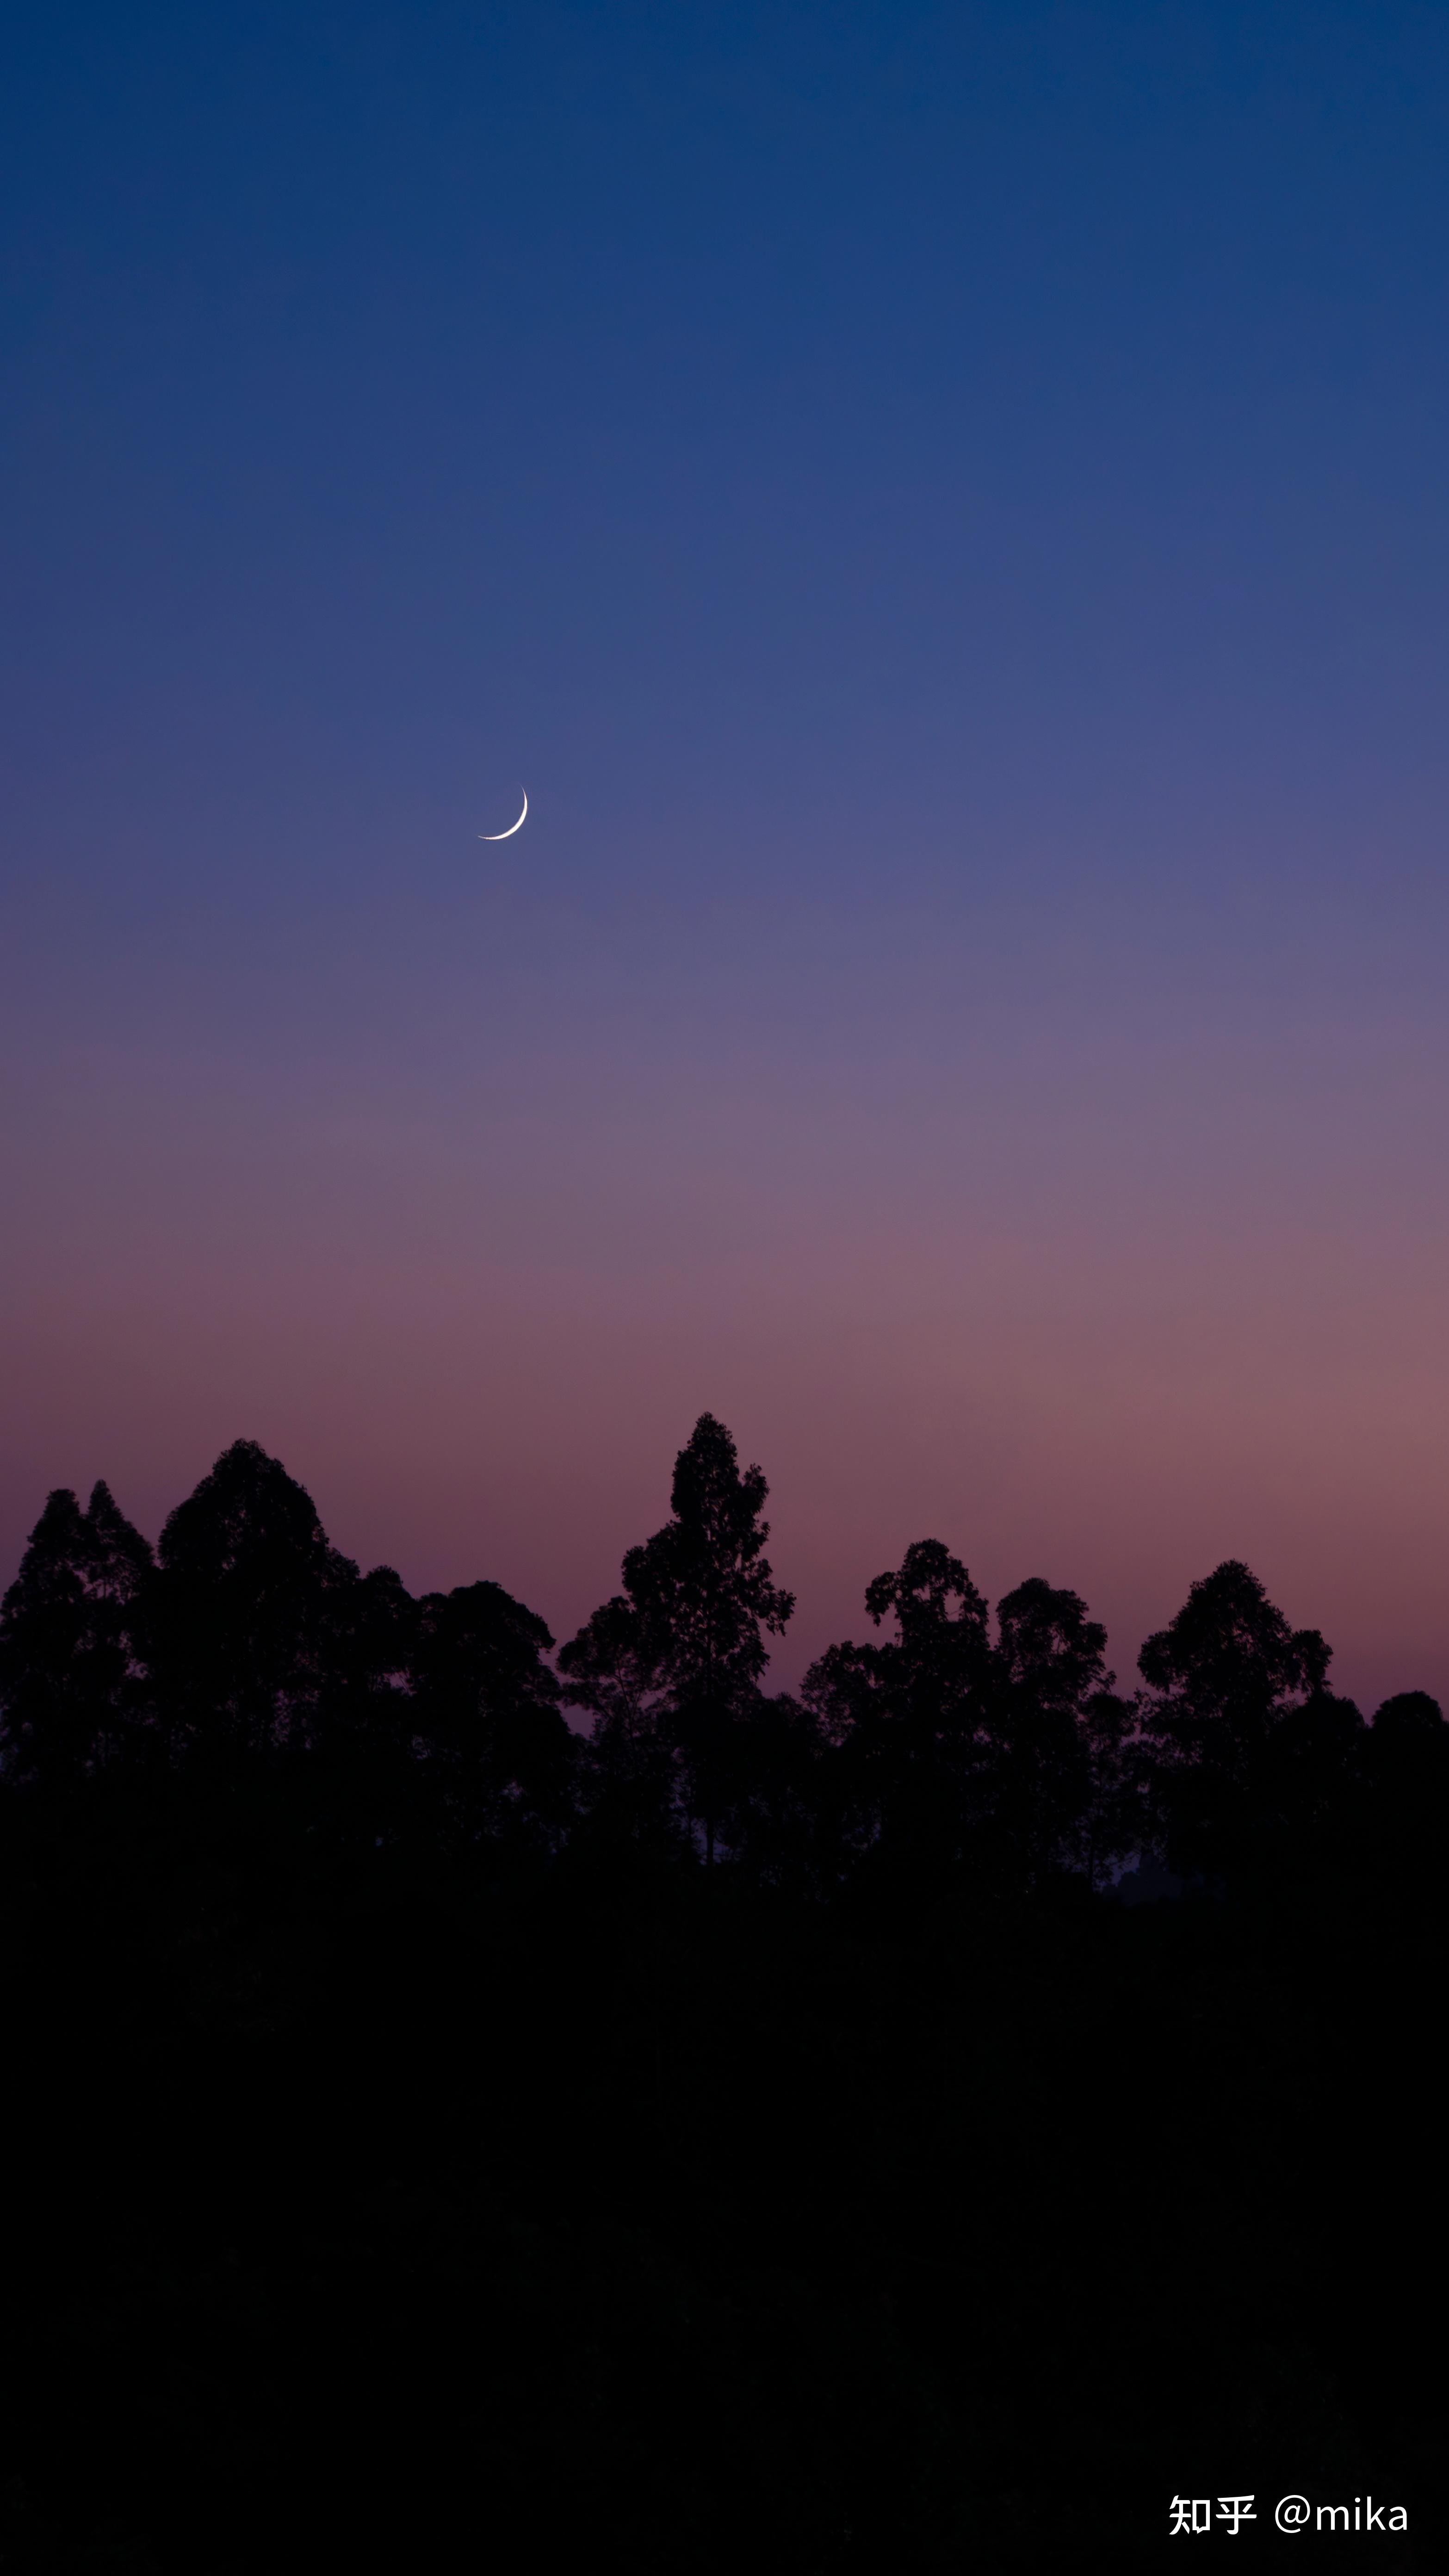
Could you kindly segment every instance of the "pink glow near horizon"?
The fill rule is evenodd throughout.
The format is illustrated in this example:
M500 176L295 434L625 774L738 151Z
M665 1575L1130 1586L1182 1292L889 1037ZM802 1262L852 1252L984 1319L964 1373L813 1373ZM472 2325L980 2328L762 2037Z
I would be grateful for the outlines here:
M862 1620L862 1587L924 1533L947 1539L994 1597L1032 1571L1077 1588L1109 1624L1118 1668L1225 1554L1246 1557L1293 1620L1323 1627L1355 1697L1423 1683L1449 1702L1449 1090L1446 668L1449 21L1434 11L579 11L424 11L342 41L329 13L111 12L85 43L57 13L31 13L0 102L15 233L0 508L8 600L0 917L0 1577L53 1485L104 1477L149 1532L238 1434L258 1438L310 1487L337 1542L423 1586L492 1574L568 1634L666 1512L672 1457L707 1407L771 1479L774 1563L801 1603L777 1676ZM506 845L479 842L520 780L530 817Z
M1367 1704L1411 1684L1449 1695L1449 1612L1443 1573L1449 1473L1443 1338L1449 1247L1414 1219L1406 1172L1369 1171L1363 1144L1387 1125L1383 1086L1361 1133L1285 1168L1283 1084L1259 1088L1256 1127L1224 1101L1221 1058L1200 1086L1213 1114L1193 1132L1179 1077L1058 1080L1034 1112L957 1089L904 1162L846 1149L811 1105L742 1085L723 1120L700 1099L649 1118L636 1102L580 1100L579 1133L551 1144L546 1176L491 1155L486 1128L342 1122L305 1097L220 1128L214 1103L160 1105L135 1067L78 1083L31 1175L32 1235L11 1250L3 1542L10 1565L48 1487L103 1476L149 1534L233 1436L258 1437L312 1490L333 1539L366 1562L393 1561L414 1589L492 1575L568 1633L615 1584L621 1552L665 1518L672 1457L701 1409L716 1411L771 1479L772 1560L800 1606L772 1672L787 1683L831 1636L864 1632L863 1585L920 1535L945 1537L992 1598L1032 1571L1075 1587L1108 1622L1119 1673L1132 1679L1137 1644L1225 1554L1247 1558L1295 1623L1321 1626L1337 1650L1335 1680ZM1346 1174L1359 1210L1377 1185L1374 1223L1335 1215ZM1183 1142L1176 1167L1154 1161L1164 1130Z

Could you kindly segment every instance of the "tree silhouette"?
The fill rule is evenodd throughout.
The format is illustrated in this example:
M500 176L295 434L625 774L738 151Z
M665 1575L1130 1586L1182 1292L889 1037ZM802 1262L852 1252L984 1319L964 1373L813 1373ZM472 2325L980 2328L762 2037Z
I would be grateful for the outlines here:
M626 1593L611 1596L561 1649L556 1659L566 1702L588 1710L594 1719L582 1784L592 1832L667 1853L681 1849L686 1825L679 1802L678 1757L669 1694L668 1635L654 1631L640 1603Z
M0 1605L0 1710L5 1778L58 1784L76 1781L137 1746L144 1701L137 1638L139 1614L154 1565L150 1545L122 1516L105 1482L96 1483L85 1512L67 1488L53 1491L31 1536L18 1575Z
M1081 1596L1032 1577L1000 1601L986 1733L990 1748L992 1822L1018 1868L1029 1881L1047 1867L1073 1862L1095 1883L1098 1870L1132 1848L1137 1817L1123 1803L1120 1752L1132 1717L1128 1705L1114 1695L1115 1676L1105 1669L1106 1630L1089 1616Z
M1311 2490L1406 2494L1431 2532L1445 2392L1420 2327L1439 2291L1436 2018L1448 1941L1449 1725L1425 1693L1397 1693L1368 1725L1328 1687L1323 1638L1292 1628L1241 1563L1219 1566L1142 1652L1143 1691L1119 1696L1083 1599L1034 1576L989 1607L943 1542L922 1540L866 1589L871 1641L830 1646L797 1696L764 1694L765 1655L793 1607L765 1562L764 1480L706 1415L676 1462L672 1515L551 1668L545 1623L492 1581L412 1598L389 1567L358 1575L279 1462L239 1442L167 1521L159 1566L106 1491L51 1495L0 1610L0 1950L12 2114L0 2127L8 2331L0 2341L0 2558L19 2569L310 2569L338 2558L445 2565L463 2546L504 2566L608 2552L643 2570L736 2568L742 2551L830 2575L1160 2561L1164 2498L1208 2457L1268 2494L1286 2456ZM1166 1872L1116 1902L1111 1865L1137 1847L1223 1882L1227 1903L1175 1902ZM563 1696L593 1713L587 1744L564 1726Z
M262 1750L314 1742L323 1726L337 1620L356 1606L357 1566L330 1545L310 1496L255 1441L235 1442L165 1523L158 1548L159 1574L151 1596L150 1654L165 1720L175 1748Z
M419 1603L410 1666L409 1722L415 1743L442 1782L451 1811L466 1835L553 1847L562 1836L571 1813L575 1743L559 1710L560 1685L542 1658L554 1645L546 1624L495 1583L482 1581L444 1593L427 1593Z
M1375 1856L1380 1878L1395 1906L1419 1903L1424 1889L1442 1880L1445 1836L1449 1833L1449 1729L1438 1701L1422 1690L1396 1693L1380 1705L1360 1740L1358 1771L1369 1798L1376 1840Z
M770 1531L761 1516L769 1487L758 1465L740 1472L734 1441L724 1426L706 1412L675 1460L669 1523L624 1557L621 1592L604 1605L558 1655L567 1698L594 1714L594 1759L608 1790L662 1822L672 1804L700 1829L709 1861L724 1812L739 1790L739 1731L752 1711L769 1654L764 1635L782 1633L794 1609L794 1596L775 1585L763 1550Z
M1373 1741L1380 1748L1392 1748L1396 1754L1401 1747L1419 1745L1440 1750L1449 1745L1449 1729L1439 1702L1426 1692L1414 1690L1395 1694L1380 1704L1372 1720Z
M847 1642L832 1647L809 1668L801 1695L836 1748L845 1840L858 1851L874 1848L911 1869L937 1870L960 1859L967 1818L975 1811L992 1666L986 1604L962 1564L936 1539L911 1544L898 1571L877 1576L866 1589L865 1606L876 1625L894 1615L899 1635L882 1645Z
M1223 1870L1239 1852L1273 1740L1290 1714L1323 1699L1331 1652L1318 1630L1293 1630L1245 1564L1230 1559L1190 1588L1188 1600L1168 1627L1145 1640L1137 1660L1147 1686L1140 1708L1140 1738L1147 1760L1143 1775L1148 1797L1176 1867Z

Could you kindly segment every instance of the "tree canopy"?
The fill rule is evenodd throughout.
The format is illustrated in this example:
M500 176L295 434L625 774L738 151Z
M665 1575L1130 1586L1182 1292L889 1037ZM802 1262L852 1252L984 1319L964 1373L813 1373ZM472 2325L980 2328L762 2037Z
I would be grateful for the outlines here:
M619 1586L558 1650L542 1617L488 1576L421 1593L334 1546L306 1489L254 1441L233 1443L148 1544L104 1486L49 1495L0 1610L0 1950L9 2088L0 2136L7 2330L0 2338L0 2558L26 2575L260 2576L341 2564L534 2566L603 2555L652 2576L763 2566L869 2576L1159 2563L1166 2501L1184 2481L1404 2495L1432 2529L1445 2391L1419 2327L1440 2297L1437 2029L1449 1942L1449 1725L1427 1692L1400 1690L1368 1718L1329 1686L1330 1650L1235 1559L1206 1572L1121 1681L1085 1599L1037 1572L990 1601L946 1538L921 1536L863 1587L861 1633L828 1644L792 1691L770 1672L795 1604L769 1563L766 1478L707 1412L677 1453L667 1519L624 1553Z

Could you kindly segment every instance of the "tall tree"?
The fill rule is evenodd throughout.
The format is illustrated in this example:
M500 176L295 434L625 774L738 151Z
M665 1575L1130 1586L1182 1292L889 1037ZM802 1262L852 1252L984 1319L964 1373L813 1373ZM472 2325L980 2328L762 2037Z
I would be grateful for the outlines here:
M543 1659L554 1643L546 1624L495 1583L482 1581L420 1600L411 1665L410 1723L416 1745L439 1781L456 1818L468 1836L547 1849L561 1837L570 1813L576 1744L559 1710L560 1686Z
M913 1871L934 1871L958 1858L981 1764L991 1666L986 1603L960 1561L935 1539L912 1543L897 1571L877 1576L866 1589L865 1606L875 1624L894 1617L898 1635L878 1645L847 1642L829 1648L806 1675L801 1695L837 1749L838 1794L846 1847L871 1849Z
M1132 1709L1115 1694L1115 1676L1105 1668L1106 1632L1076 1593L1030 1577L997 1604L998 1637L993 1658L994 1687L989 1694L993 1821L1027 1879L1046 1867L1065 1864L1084 1870L1094 1885L1101 1869L1133 1848L1137 1829L1135 1807L1124 1799L1121 1752L1131 1721Z
M866 1609L878 1624L893 1616L898 1635L880 1644L832 1646L810 1670L802 1690L836 1748L834 1779L846 1850L875 1851L879 1867L925 1886L964 1866L1028 1882L1044 1869L1064 1866L1095 1877L1135 1842L1135 1813L1122 1779L1122 1748L1133 1718L1104 1665L1105 1632L1076 1594L1031 1578L1001 1600L993 1641L987 1605L963 1565L939 1540L910 1546L898 1571L875 1578L866 1591Z
M0 1605L0 1717L5 1775L61 1785L96 1771L136 1741L145 1700L138 1642L139 1611L154 1566L150 1543L122 1516L105 1482L96 1483L85 1512L69 1489L53 1491L30 1538L18 1575Z
M1294 1630L1245 1563L1229 1559L1191 1587L1188 1599L1169 1626L1147 1638L1137 1659L1147 1687L1140 1704L1140 1735L1149 1803L1175 1866L1222 1871L1235 1863L1266 1780L1276 1738L1292 1714L1327 1701L1326 1676L1332 1653L1318 1630Z
M208 1744L254 1750L313 1741L322 1720L338 1625L354 1608L359 1569L330 1545L310 1495L254 1441L239 1441L230 1446L163 1527L158 1553L160 1570L153 1594L152 1655L167 1722L178 1746Z
M567 1698L594 1713L594 1758L605 1783L672 1802L700 1830L709 1859L725 1809L737 1793L740 1732L753 1710L768 1658L767 1635L782 1633L794 1609L794 1596L776 1585L763 1551L770 1530L761 1516L769 1487L757 1464L740 1471L734 1442L723 1424L706 1412L675 1461L669 1523L624 1558L621 1589L562 1650L558 1659Z

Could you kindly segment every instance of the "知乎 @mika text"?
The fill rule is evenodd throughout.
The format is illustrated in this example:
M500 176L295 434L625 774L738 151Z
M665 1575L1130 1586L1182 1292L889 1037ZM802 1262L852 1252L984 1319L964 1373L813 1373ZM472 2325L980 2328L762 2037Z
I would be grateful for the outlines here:
M1327 2532L1408 2531L1408 2511L1400 2504L1375 2503L1372 2496L1356 2497L1349 2503L1315 2504L1302 2494L1289 2493L1278 2500L1271 2518L1277 2530L1294 2536L1307 2531ZM1236 2537L1245 2524L1259 2520L1253 2495L1190 2498L1174 2495L1169 2504L1170 2536L1203 2536L1217 2530Z

